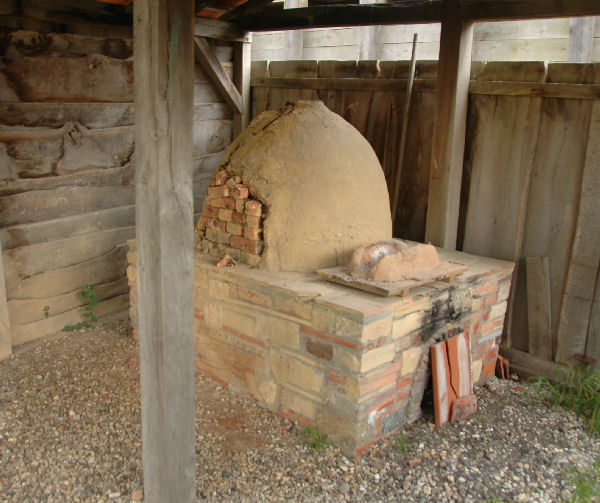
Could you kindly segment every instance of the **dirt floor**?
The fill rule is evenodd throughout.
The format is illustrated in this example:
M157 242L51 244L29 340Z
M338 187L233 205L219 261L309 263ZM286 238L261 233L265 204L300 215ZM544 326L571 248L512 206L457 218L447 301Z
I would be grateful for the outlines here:
M500 502L505 501L555 502L571 499L573 474L584 472L600 454L600 443L573 414L550 410L535 396L527 384L496 380L477 389L480 408L475 416L458 424L435 428L430 410L417 422L371 448L361 458L348 458L332 445L317 450L309 446L303 428L256 406L254 402L199 375L197 379L197 501L279 502L412 501ZM18 348L12 358L0 364L0 502L126 502L139 499L142 486L141 439L137 348L126 320L114 320L106 325L79 333L58 334L30 347Z

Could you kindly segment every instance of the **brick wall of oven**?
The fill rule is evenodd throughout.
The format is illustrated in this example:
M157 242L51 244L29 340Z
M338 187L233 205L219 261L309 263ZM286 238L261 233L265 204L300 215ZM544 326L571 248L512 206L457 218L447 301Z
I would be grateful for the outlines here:
M221 384L246 392L265 407L306 424L314 424L349 455L360 453L377 440L417 417L429 367L429 348L434 342L455 333L465 332L470 336L473 380L479 384L493 376L513 268L511 263L471 256L463 253L439 250L441 259L464 263L470 269L453 283L437 282L411 290L409 296L385 298L324 282L312 274L290 273L271 273L246 267L217 268L215 257L197 253L195 263L195 327L197 368ZM132 241L129 257L131 289L135 293L135 245Z

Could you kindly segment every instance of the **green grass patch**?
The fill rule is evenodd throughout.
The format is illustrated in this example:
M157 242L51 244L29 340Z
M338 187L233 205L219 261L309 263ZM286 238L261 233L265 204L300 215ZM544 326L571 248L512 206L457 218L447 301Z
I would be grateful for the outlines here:
M574 486L573 494L570 503L590 503L600 501L600 455L589 469L582 471L575 468L571 468L564 473L565 477L568 483Z
M305 426L304 429L305 432L308 436L307 441L307 445L318 451L327 446L332 444L331 443L328 438L328 434L320 434L316 426Z
M580 367L569 371L562 379L550 380L545 377L538 377L532 380L534 386L547 402L553 405L557 405L574 412L589 423L591 430L600 436L600 369L589 367Z

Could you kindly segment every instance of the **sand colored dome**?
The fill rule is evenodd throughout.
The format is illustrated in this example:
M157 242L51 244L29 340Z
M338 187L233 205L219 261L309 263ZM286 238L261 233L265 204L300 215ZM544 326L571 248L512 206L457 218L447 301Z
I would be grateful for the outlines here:
M264 246L260 266L270 270L295 271L311 271L320 268L347 264L354 249L365 244L392 239L392 227L388 191L383 171L373 150L368 142L352 125L317 101L293 103L281 110L264 112L231 144L220 163L219 168L241 178L253 198L262 202L265 209L264 224Z

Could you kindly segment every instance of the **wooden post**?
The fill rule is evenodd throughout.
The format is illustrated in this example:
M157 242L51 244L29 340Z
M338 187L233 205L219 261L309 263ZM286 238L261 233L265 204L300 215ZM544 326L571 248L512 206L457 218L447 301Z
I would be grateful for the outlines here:
M455 249L459 214L459 209L466 125L473 31L473 24L458 17L458 0L445 0L441 32L436 96L437 110L434 130L426 228L426 241L438 246Z
M12 353L12 343L9 317L5 284L5 279L3 262L2 247L0 242L0 361L1 361L10 357Z
M284 46L284 56L285 60L299 60L303 59L303 30L287 30L284 35L285 39ZM284 9L304 7L308 7L308 0L284 0Z
M590 63L592 59L594 36L596 17L575 17L570 19L569 30L569 35L567 53L567 62L574 63Z
M193 0L136 0L134 7L136 158L136 236L137 242L142 424L142 451L144 471L145 503L195 502L195 472L193 286L192 122L193 104Z
M251 62L251 41L246 42L234 42L233 63L234 61L233 76L233 82L241 96L243 113L234 113L233 120L233 138L237 137L247 126L250 118L250 84Z

